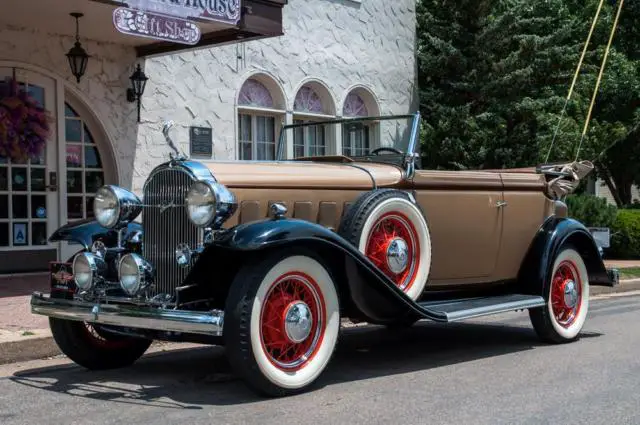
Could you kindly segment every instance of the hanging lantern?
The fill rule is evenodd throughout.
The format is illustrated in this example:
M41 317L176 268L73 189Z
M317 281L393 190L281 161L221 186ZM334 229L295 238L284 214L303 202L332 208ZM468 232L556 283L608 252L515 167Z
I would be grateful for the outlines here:
M76 19L76 42L66 55L68 59L72 74L75 76L78 83L80 82L82 76L85 74L90 56L87 53L82 46L79 40L79 24L78 19L83 16L83 13L73 13L69 14Z

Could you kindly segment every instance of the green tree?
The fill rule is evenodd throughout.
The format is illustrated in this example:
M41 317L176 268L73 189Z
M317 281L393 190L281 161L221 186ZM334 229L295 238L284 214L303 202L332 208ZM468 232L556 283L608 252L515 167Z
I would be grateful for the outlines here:
M639 116L638 112L640 56L640 7L638 1L626 4L593 112L588 132L581 144L581 135L616 9L615 1L606 3L595 31L573 95L561 120L560 113L599 0L548 0L536 2L521 0L474 1L456 0L419 0L417 5L418 19L418 63L421 94L423 165L432 168L493 168L530 166L543 161L551 145L556 127L560 123L549 161L568 161L574 159L581 145L579 159L599 159L597 171L605 180L621 203L630 202L630 187L640 180Z

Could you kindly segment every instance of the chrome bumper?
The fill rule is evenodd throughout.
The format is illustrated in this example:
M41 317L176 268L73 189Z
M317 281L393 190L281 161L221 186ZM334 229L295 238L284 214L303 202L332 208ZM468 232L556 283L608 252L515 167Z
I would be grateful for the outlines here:
M31 299L31 313L62 319L73 320L106 325L162 331L201 334L212 336L222 336L224 312L219 310L204 312L143 307L123 305L91 303L82 301L53 298L38 292L33 292Z

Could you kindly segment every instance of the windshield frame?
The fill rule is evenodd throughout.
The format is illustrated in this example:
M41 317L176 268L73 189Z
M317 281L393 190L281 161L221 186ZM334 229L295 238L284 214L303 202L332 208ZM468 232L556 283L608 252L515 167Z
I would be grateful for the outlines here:
M286 161L284 151L285 144L284 136L287 130L291 129L328 124L340 124L354 122L383 121L397 119L412 119L411 124L411 129L409 141L406 152L402 152L406 162L410 160L411 164L415 160L418 135L420 119L420 112L409 114L371 116L359 117L340 118L323 120L296 124L286 124L281 127L276 149L276 161Z

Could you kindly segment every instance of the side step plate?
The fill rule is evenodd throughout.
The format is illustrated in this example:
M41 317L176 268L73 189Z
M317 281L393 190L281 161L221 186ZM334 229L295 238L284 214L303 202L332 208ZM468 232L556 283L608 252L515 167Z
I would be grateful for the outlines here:
M427 301L419 302L418 305L422 308L446 316L447 322L451 322L483 316L518 310L546 306L545 300L540 296L536 296L520 294L509 294L499 296L483 297L449 300Z

